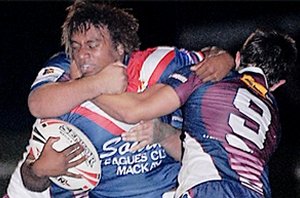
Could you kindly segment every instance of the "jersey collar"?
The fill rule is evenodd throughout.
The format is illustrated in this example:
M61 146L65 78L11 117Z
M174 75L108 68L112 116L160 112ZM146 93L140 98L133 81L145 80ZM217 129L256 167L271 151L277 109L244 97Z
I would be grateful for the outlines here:
M262 75L264 79L267 90L268 88L269 90L269 86L265 75L262 69L257 67L248 67L244 68L238 71L241 75L242 74L245 73L250 72Z

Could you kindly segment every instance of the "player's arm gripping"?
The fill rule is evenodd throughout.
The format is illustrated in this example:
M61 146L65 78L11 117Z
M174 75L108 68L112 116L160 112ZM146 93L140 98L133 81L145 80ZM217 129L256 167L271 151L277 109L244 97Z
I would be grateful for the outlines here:
M127 132L122 134L123 141L127 141L138 142L131 147L131 151L136 151L142 148L147 145L157 143L161 144L169 155L173 157L176 160L180 161L182 152L182 146L180 138L181 131L173 127L168 124L162 122L158 119L154 119L149 121L142 121L136 126L132 128Z
M62 115L68 112L78 105L84 102L104 93L119 93L124 92L127 87L127 76L125 68L123 64L119 62L114 62L95 75L72 80L65 82L49 82L33 90L30 94L28 98L28 106L30 111L32 115L38 118L42 118L55 117ZM75 72L72 69L71 72ZM71 65L72 67L76 67Z
M84 148L78 142L74 144L59 152L53 149L52 145L60 139L56 137L50 137L47 141L38 159L34 160L34 156L31 154L28 155L27 158L21 167L21 174L24 186L28 189L32 191L41 192L45 190L50 186L50 182L49 177L55 177L63 175L66 175L70 177L80 178L80 175L69 172L68 169L76 166L80 164L87 159L85 157L81 157L76 160L72 160L76 157L83 152Z
M191 70L195 72L199 79L200 78L203 82L207 82L209 81L214 82L218 81L222 79L228 74L230 70L234 68L235 64L234 58L232 57L230 53L222 49L215 46L211 46L213 47L207 47L202 49L201 51L205 56L204 60L195 65L191 67Z
M178 96L173 88L167 85L157 84L138 94L136 93L127 92L117 95L102 95L94 102L102 109L107 113L116 119L128 123L137 123L143 120L150 120L170 113L180 107L180 101Z
M28 189L35 192L42 192L47 189L50 185L50 182L49 177L43 176L45 177L40 177L34 174L32 167L34 163L33 156L30 157L28 157L24 162L21 167L21 173L24 186Z

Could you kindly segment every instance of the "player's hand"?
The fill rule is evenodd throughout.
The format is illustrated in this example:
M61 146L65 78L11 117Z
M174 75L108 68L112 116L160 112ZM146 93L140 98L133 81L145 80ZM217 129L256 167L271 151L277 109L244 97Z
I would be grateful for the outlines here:
M112 63L105 67L102 71L97 74L99 80L99 86L105 87L106 89L105 93L110 94L118 94L124 92L126 89L128 84L127 79L127 77L126 66L119 61Z
M85 156L83 156L78 159L74 160L74 158L81 154L84 150L84 148L78 143L76 143L59 152L53 149L53 144L59 140L59 137L50 137L45 144L41 154L37 160L36 160L32 166L32 169L35 174L40 177L54 177L64 175L72 177L78 178L82 177L80 175L69 172L68 169L76 166L80 164L86 160Z
M136 126L130 129L129 131L122 134L122 138L124 141L128 141L135 142L130 149L132 152L140 149L146 146L147 145L155 143L159 143L160 139L159 125L160 121L157 119L153 119L155 120L146 121L142 121Z
M205 55L205 60L191 67L191 70L195 72L200 79L204 82L208 82L209 81L215 82L220 80L223 79L234 66L234 60L232 56L227 52L221 49L214 47L208 47L210 48L206 48L202 49L202 51Z
M73 60L70 65L70 75L71 79L76 79L82 77L82 73L81 72L78 68L74 60Z

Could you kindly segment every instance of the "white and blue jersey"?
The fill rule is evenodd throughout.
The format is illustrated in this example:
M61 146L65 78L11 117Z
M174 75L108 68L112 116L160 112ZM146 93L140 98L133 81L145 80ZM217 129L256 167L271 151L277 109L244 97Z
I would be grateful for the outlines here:
M51 57L43 66L43 67L39 72L34 82L31 87L31 91L32 90L44 84L51 82L66 81L70 80L70 61L67 56L64 52L59 52Z
M182 105L183 119L183 131L185 132L184 147L184 152L182 162L182 167L178 176L179 186L176 193L176 197L187 197L187 190L190 197L197 197L200 195L205 198L211 197L212 188L214 191L214 197L271 197L270 187L268 177L267 163L271 155L276 148L279 140L280 129L278 111L276 103L273 97L268 91L268 87L265 76L260 68L249 67L244 69L239 72L232 72L225 78L217 83L207 83L203 84L194 74L190 72L189 68L185 68L171 75L165 83L173 87L180 99Z
M52 56L43 66L44 68L40 71L31 88L32 90L44 84L51 82L61 81L65 81L70 80L69 70L70 62L65 53L63 51ZM50 193L49 188L42 192L34 192L27 190L23 183L21 176L20 169L27 156L30 151L30 143L26 148L26 150L23 154L23 159L18 162L17 166L11 176L7 189L7 195L11 198L50 198Z
M120 136L124 131L128 131L132 126L115 120L90 101L88 101L73 109L70 113L63 115L59 118L76 126L87 135L97 149L101 162L101 168L102 172L100 184L88 193L89 198L96 197L124 197L147 198L162 197L162 194L177 187L177 175L180 168L180 164L167 154L160 144L149 145L133 153L128 150L133 143L124 142ZM171 47L158 47L136 52L131 55L127 64L128 82L128 91L132 91L139 92L156 83L166 80L170 74L184 66L192 65L197 63L203 59L201 52L189 52ZM59 81L66 81L69 71L64 58L60 58L64 62L63 66L51 65L42 69L31 88L34 89L45 83ZM82 197L82 194L75 195L77 192L68 191L53 184L50 189L52 197ZM170 123L175 127L181 127L182 118L180 113L176 113L162 118L164 122Z

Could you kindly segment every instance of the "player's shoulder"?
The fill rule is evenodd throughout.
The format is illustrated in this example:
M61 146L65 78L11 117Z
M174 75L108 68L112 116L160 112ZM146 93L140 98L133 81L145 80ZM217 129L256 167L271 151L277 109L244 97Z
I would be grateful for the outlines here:
M178 50L176 47L172 46L158 46L156 47L148 48L144 50L144 51L148 52L153 53L157 51L167 52L170 51Z
M65 70L67 68L69 68L70 64L70 60L67 54L66 53L61 51L62 52L59 52L53 55L44 63L43 67L47 67L51 66L58 67Z
M153 47L142 50L135 51L132 53L130 58L143 57L147 57L153 54L164 54L172 51L176 51L177 49L178 48L167 46L159 46L157 47Z
M65 52L58 52L52 56L44 63L31 87L31 90L35 89L40 86L47 83L52 82L62 81L66 81L70 80L70 75L69 77L70 69L70 62L69 58Z

